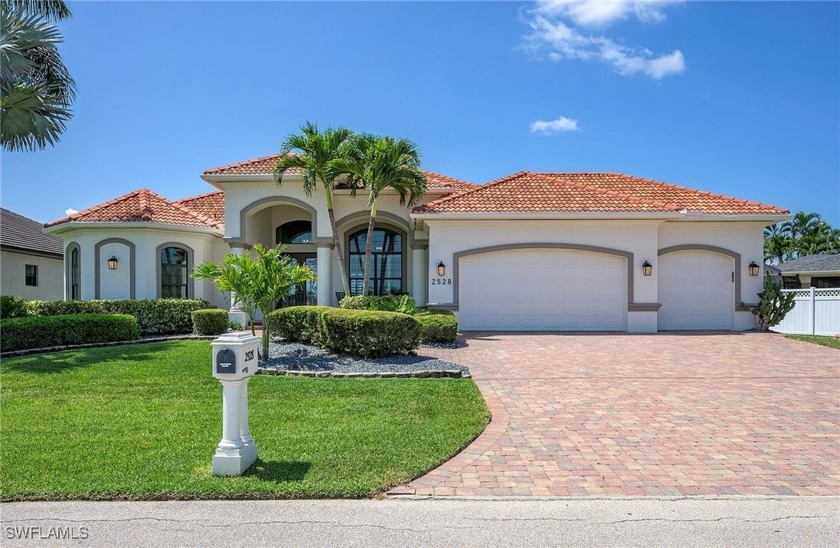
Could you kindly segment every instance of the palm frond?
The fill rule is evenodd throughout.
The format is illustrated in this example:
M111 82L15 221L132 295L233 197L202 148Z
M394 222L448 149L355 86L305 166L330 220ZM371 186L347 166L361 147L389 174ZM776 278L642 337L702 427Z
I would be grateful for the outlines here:
M72 17L72 13L63 0L2 0L13 9L17 9L27 13L35 14L43 17L58 20L66 19Z

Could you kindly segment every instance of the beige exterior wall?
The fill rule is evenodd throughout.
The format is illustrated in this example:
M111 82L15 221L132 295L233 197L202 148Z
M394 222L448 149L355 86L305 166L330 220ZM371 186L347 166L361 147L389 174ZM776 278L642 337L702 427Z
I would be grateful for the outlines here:
M0 252L0 292L4 295L12 295L24 298L28 300L61 300L63 296L63 285L62 260L3 249ZM38 269L38 287L25 285L25 268L27 264L36 265Z

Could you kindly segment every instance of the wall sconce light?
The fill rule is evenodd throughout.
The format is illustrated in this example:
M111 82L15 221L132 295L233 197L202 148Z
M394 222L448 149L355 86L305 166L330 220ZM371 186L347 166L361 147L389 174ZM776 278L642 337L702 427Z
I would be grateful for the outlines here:
M752 261L749 265L748 267L749 271L749 275L754 277L758 276L760 268L758 264L754 261Z
M118 266L118 260L116 256L112 256L108 261L108 266L109 270L116 270Z
M642 265L643 273L644 276L650 276L652 275L652 271L653 265L648 261L646 259Z
M437 272L438 276L443 277L445 274L445 268L446 270L445 264L441 261L440 261L437 267Z

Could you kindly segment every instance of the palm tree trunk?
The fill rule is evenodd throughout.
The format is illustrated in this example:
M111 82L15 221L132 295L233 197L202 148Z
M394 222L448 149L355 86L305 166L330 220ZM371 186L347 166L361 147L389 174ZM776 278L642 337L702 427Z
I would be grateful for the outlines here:
M340 239L338 234L333 206L333 199L331 191L326 190L326 198L328 209L328 214L331 227L333 242L338 261L339 271L345 295L350 297L349 280L345 263L345 259L342 248Z
M366 245L364 269L363 288L363 296L368 296L368 287L370 279L372 252L373 233L374 233L375 218L377 211L377 203L375 200L371 208L371 213L368 226L366 238Z

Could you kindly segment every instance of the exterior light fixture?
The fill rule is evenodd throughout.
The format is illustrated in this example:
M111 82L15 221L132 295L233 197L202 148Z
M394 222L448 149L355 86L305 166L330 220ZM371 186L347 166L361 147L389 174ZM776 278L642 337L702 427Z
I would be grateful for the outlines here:
M118 266L118 260L116 256L112 256L108 261L108 266L109 270L117 270Z
M653 267L651 263L650 263L646 259L642 265L642 267L644 276L651 276Z
M749 275L754 277L758 276L760 268L758 264L754 261L752 261L749 265L748 267L749 271Z
M445 264L441 261L440 261L437 267L437 275L441 277L445 275L445 271L446 269Z

